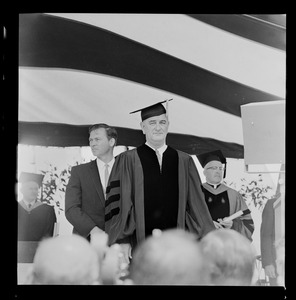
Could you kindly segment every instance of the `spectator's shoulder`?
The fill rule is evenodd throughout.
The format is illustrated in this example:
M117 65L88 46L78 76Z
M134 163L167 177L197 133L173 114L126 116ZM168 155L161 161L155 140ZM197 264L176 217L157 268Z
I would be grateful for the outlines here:
M276 197L272 198L268 200L267 201L264 207L264 210L266 207L266 210L271 209L273 209L273 206L275 202L278 198L279 197Z
M55 211L54 206L53 204L45 203L43 204L46 205L47 209L50 210Z
M45 209L52 210L54 210L54 206L48 202L46 201L42 201L38 200L36 204L37 204L36 207L41 206Z

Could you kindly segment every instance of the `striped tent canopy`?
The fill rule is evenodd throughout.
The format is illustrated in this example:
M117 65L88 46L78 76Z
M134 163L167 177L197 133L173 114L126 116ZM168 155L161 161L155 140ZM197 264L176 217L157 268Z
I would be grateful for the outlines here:
M191 154L198 154L220 148L224 155L231 158L244 158L244 151L241 112L241 105L254 102L285 100L286 72L286 16L282 15L148 14L96 14L36 13L19 15L19 60L18 143L23 144L50 146L88 146L88 126L95 123L107 123L117 128L119 136L118 145L138 146L145 140L139 126L140 118L139 114L128 114L132 111L164 100L174 98L169 103L169 117L170 123L167 143L175 148Z

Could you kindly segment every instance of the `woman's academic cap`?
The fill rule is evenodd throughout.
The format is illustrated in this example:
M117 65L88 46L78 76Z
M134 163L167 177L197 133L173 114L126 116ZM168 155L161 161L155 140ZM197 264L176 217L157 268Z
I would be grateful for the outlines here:
M132 114L141 111L141 117L142 121L143 121L151 117L158 116L162 114L166 114L167 112L167 108L166 108L161 104L172 100L174 99L168 99L149 106L145 107L141 109L136 110L129 113Z

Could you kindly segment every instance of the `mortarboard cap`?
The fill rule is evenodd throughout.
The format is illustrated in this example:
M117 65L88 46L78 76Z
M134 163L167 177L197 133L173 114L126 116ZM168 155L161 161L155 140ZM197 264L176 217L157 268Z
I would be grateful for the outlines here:
M23 171L20 175L19 182L23 183L30 182L32 181L37 183L39 186L39 188L42 184L42 180L43 182L44 175L40 174L24 172Z
M197 156L198 159L203 168L207 165L206 164L210 162L211 161L219 161L223 164L225 164L224 175L223 177L225 178L226 174L226 166L227 162L226 159L221 151L222 150L217 150L209 152L208 152L198 155Z
M130 112L130 114L135 113L141 111L141 117L142 121L143 121L151 117L162 115L167 113L167 111L163 105L162 104L162 103L173 100L174 99L168 99L170 100L165 100L152 105L146 107L141 109L136 110L132 112Z

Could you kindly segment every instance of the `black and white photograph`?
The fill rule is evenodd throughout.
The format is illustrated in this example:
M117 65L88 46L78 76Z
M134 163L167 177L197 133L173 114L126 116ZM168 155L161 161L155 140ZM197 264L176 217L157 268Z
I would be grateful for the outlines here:
M286 14L188 14L166 13L33 13L18 13L17 148L15 178L15 210L17 254L17 286L38 285L194 286L276 287L285 290L285 231L286 75ZM4 41L11 36L4 25Z

